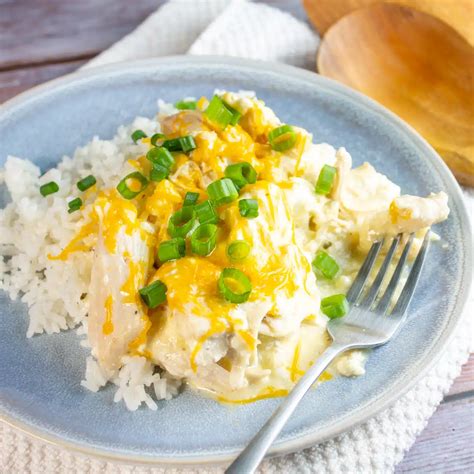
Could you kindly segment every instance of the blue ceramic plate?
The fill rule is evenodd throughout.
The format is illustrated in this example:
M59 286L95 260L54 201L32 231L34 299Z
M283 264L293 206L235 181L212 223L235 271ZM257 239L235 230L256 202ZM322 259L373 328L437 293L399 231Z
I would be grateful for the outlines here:
M440 356L460 317L471 279L471 241L467 215L458 186L445 165L428 144L398 118L369 99L318 75L282 65L223 58L176 57L116 65L67 76L21 95L0 108L0 167L9 154L31 159L46 169L96 135L109 139L120 124L130 122L136 115L155 115L157 97L172 102L187 96L211 95L215 88L253 90L272 107L283 121L300 125L313 133L316 141L347 147L356 166L366 160L401 186L404 193L425 195L431 191L443 190L449 194L451 213L449 219L435 228L449 247L433 245L405 326L395 340L370 354L366 376L352 379L340 378L326 383L306 396L273 448L272 453L289 452L327 439L364 421L402 395ZM8 422L43 439L92 454L141 462L208 463L227 460L245 445L281 401L274 399L243 406L227 407L187 391L169 402L160 402L158 412L142 409L134 413L128 412L122 404L113 404L113 388L94 394L79 386L85 367L86 352L79 345L74 332L26 339L27 309L0 292L0 416ZM3 189L0 193L0 207L5 204L7 197Z

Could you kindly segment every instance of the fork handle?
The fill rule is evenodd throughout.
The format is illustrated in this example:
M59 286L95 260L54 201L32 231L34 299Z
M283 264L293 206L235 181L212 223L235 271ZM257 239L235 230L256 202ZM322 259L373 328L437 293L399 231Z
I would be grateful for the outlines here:
M327 348L299 381L266 423L249 443L242 452L225 471L226 474L250 474L254 472L264 457L269 448L278 435L297 406L305 394L319 377L333 359L349 347L345 345L336 345L334 343Z

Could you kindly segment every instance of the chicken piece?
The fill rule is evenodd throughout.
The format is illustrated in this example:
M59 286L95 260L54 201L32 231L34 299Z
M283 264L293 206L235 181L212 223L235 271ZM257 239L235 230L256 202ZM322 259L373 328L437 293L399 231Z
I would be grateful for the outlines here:
M161 120L161 129L164 134L169 137L180 136L203 130L203 123L202 114L200 111L192 110L186 110L166 117Z
M398 233L413 232L440 222L446 219L449 215L448 200L448 196L443 192L436 193L432 193L426 198L408 195L404 195L397 198L392 202L389 210L390 222L390 233L394 234Z
M368 250L373 242L383 236L392 236L402 233L412 233L429 227L446 219L449 215L448 196L443 192L436 194L431 193L428 197L422 197L407 195L399 196L393 200L388 209L374 213L368 217L362 224L359 236L359 247L363 250Z
M156 333L152 330L147 347L153 358L153 362L162 366L175 377L186 379L188 383L198 389L221 393L240 389L248 385L247 370L257 365L257 350L258 330L261 321L271 305L263 303L246 303L231 313L230 319L243 322L235 332L230 331L223 324L220 328L205 317L190 305L186 313L167 307L160 317L161 323ZM207 338L203 338L211 329L214 325L215 334ZM241 337L245 333L245 340Z
M416 232L446 219L449 213L446 194L442 192L424 198L408 195L400 196L400 188L389 180L386 176L377 172L369 163L364 164L348 172L341 190L339 190L342 215L349 221L353 221L354 227L354 233L359 249L364 252L368 250L374 241L384 236L392 236L401 233Z
M343 187L338 191L340 194L340 201L343 211L355 220L360 219L365 219L367 215L376 212L386 210L394 199L400 195L400 187L391 182L386 176L376 171L368 162L347 172L344 181Z
M88 318L88 335L93 354L108 377L112 377L121 366L122 357L129 352L131 344L139 344L143 333L150 326L146 310L141 303L138 290L145 285L150 265L150 239L154 232L153 226L146 222L140 222L134 212L126 212L128 220L121 225L125 214L117 213L112 204L99 209L99 230L98 241L94 249L94 254L89 291L90 303Z
M243 198L257 199L259 203L259 217L241 221L238 207L230 206L221 213L222 230L227 229L228 234L220 236L225 240L208 258L187 257L171 262L167 262L157 270L155 278L164 282L168 288L166 308L151 330L147 348L152 355L154 362L161 365L174 376L185 379L193 386L222 394L245 388L258 368L258 342L261 335L272 337L284 337L297 331L305 318L319 311L319 297L314 274L308 261L294 241L293 220L283 192L278 186L268 183L261 184L242 194ZM223 267L228 265L225 250L228 242L242 239L252 243L252 254L237 266L251 279L253 298L237 306L230 306L217 291L217 282Z
M342 147L337 150L336 154L336 158L335 167L337 170L335 181L331 190L330 197L335 200L339 200L341 195L342 190L352 166L352 159L349 153Z

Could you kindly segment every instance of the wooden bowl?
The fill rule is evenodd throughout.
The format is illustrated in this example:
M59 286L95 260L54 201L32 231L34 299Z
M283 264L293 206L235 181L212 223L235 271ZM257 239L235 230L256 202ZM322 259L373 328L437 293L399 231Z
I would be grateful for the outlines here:
M319 73L344 83L375 99L393 111L410 124L429 141L446 162L460 183L474 187L474 96L473 92L474 62L474 48L450 26L430 15L403 6L392 4L375 4L346 15L328 30L319 49L317 61Z

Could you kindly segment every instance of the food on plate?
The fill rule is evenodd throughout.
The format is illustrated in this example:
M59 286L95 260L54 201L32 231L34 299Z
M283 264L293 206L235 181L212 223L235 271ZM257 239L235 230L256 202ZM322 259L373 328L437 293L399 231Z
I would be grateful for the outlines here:
M230 403L245 403L286 394L330 342L325 327L330 318L344 317L348 309L345 294L371 244L382 237L415 232L415 249L431 225L448 218L447 194L441 192L424 197L401 195L400 188L366 162L353 169L351 156L343 147L337 150L327 144L314 144L311 134L298 126L285 124L254 93L217 91L212 98L184 99L173 105L160 101L157 118L137 117L131 126L121 126L112 141L96 138L44 174L31 162L10 156L1 175L13 199L0 214L0 286L13 299L18 297L29 306L28 336L76 328L84 345L90 349L83 386L95 392L110 381L118 386L115 401L124 400L130 410L143 404L156 409L155 400L173 397L182 382L220 401ZM324 373L323 380L339 375L349 376L364 374L364 352L354 351L340 356Z

